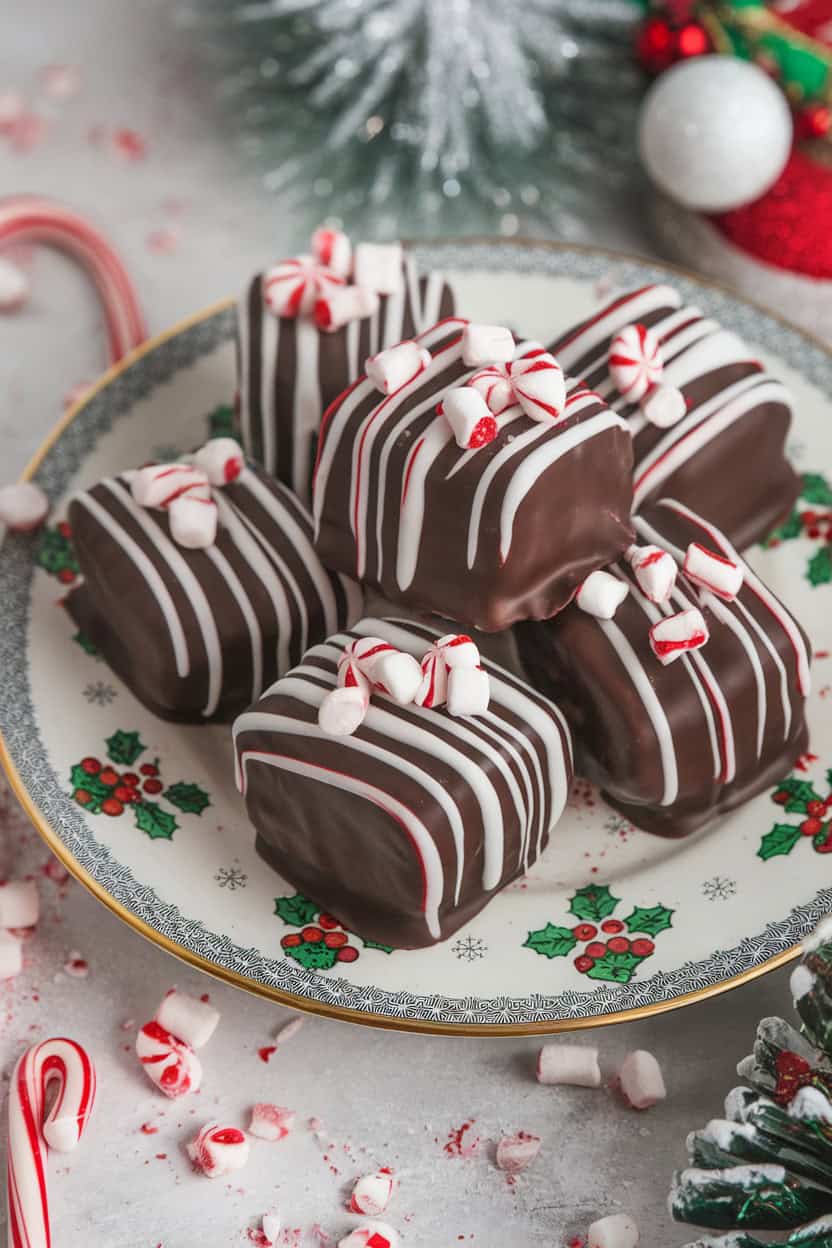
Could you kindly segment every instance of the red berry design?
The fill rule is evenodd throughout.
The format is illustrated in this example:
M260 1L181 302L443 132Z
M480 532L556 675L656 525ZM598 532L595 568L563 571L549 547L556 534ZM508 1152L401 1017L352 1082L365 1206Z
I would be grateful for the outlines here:
M614 919L605 920L601 925L601 929L604 933L612 935L618 934L624 931L624 925L621 921Z
M826 807L826 803L818 799L807 802L807 812L809 816L821 816L824 814Z
M776 804L785 805L791 795L787 792L789 791L781 790L774 794L772 799Z
M588 941L593 939L597 934L597 928L593 925L589 923L581 923L572 928L573 934L578 941Z
M71 537L71 530L69 525L66 521L58 523L57 527L58 531L61 536L67 539Z
M319 917L318 922L320 927L326 931L332 931L340 926L338 920L328 913L322 913Z
M324 937L324 944L330 948L340 948L346 946L348 939L346 932L336 931L328 931Z
M301 933L302 940L306 943L315 943L319 942L323 939L324 934L319 927L309 926L303 929Z
M80 764L82 768L88 775L96 775L101 769L101 763L97 758L91 756L83 758Z
M627 937L615 936L607 942L607 948L610 953L622 953L629 952L630 948L630 941Z
M145 792L154 795L162 791L163 785L160 780L154 778L150 778L145 780L142 787Z
M338 950L336 960L340 962L350 963L356 961L359 955L359 951L354 946L346 945Z
M123 803L130 803L133 799L134 790L126 785L122 784L114 788L113 797L115 798Z
M102 783L108 786L113 786L119 783L120 777L118 773L111 767L107 767L99 772L99 778Z
M110 816L117 816L123 813L123 803L114 797L109 797L102 802L102 812Z
M90 792L84 789L76 789L73 794L73 797L76 802L82 805L87 805L92 800L92 796Z
M631 951L635 956L642 957L646 957L654 952L655 946L653 942L646 938L638 938L632 942Z
M586 955L582 955L575 958L574 963L576 969L581 973L585 973L589 971L594 964L594 959Z
M157 766L153 764L145 763L140 766L140 771L143 776L158 776L159 770Z
M130 772L122 773L122 780L124 784L134 788L138 787L139 781L139 777L136 773Z
M295 933L284 936L281 940L281 946L284 948L292 948L300 946L303 943L300 935Z
M585 951L585 955L593 959L603 957L607 950L607 948L605 944L598 942L593 942L586 947Z
M803 836L814 836L821 832L823 825L821 820L817 818L808 818L800 824L800 831Z
M63 568L58 573L58 580L64 584L70 584L74 582L76 578L76 572L70 568Z

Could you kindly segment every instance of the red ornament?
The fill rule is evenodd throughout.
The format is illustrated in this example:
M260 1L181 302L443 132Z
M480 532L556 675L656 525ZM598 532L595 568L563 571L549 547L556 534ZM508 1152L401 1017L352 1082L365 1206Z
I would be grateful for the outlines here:
M832 110L827 106L820 104L811 104L800 109L796 115L796 128L798 136L803 139L821 138L826 136L832 128Z
M641 28L636 40L636 55L639 62L649 74L656 75L673 65L675 57L675 41L670 23L663 18L649 18Z
M711 48L711 41L705 29L698 22L689 22L677 31L675 37L676 48L679 58L685 59L707 53Z

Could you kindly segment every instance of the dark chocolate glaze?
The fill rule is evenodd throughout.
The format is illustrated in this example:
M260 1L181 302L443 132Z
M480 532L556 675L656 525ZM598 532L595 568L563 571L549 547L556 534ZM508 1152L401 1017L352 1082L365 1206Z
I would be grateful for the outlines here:
M547 618L564 607L588 573L617 557L633 538L630 523L632 452L629 431L596 396L570 381L567 406L561 420L541 424L522 414L503 426L493 443L473 452L460 449L436 408L444 393L474 372L462 364L460 346L463 321L453 319L423 334L421 341L433 354L433 363L426 373L385 401L365 378L332 406L322 426L314 491L317 549L324 562L379 589L388 600L442 615L471 628L497 632L524 618ZM401 584L398 549L415 532L415 571L408 584ZM423 487L424 501L421 518L413 525L404 506ZM353 521L358 483L366 493L366 514L357 527ZM504 517L512 506L517 501L504 549ZM471 532L476 552L469 568Z
M369 713L353 737L326 736L317 726L318 705L335 683L336 664L346 642L359 635L376 636L421 657L438 633L407 621L369 619L308 652L300 669L290 673L234 724L235 751L245 779L245 799L261 855L294 886L363 937L398 947L417 948L448 937L537 859L566 801L572 774L568 728L558 709L514 676L484 661L491 678L491 699L487 716L452 719L444 708L399 707L379 693L372 696ZM408 827L411 818L425 829L424 844Z
M680 573L676 595L667 607L651 609L665 615L697 605L706 619L711 638L701 650L663 667L649 646L650 612L627 563L614 567L631 589L608 626L573 605L551 622L520 624L515 631L522 663L535 686L559 702L575 735L578 771L600 785L607 801L640 828L665 836L685 836L752 797L788 772L808 744L804 707L808 668L808 641L788 611L746 568L746 579L735 604L700 598L696 588ZM679 514L671 501L648 508L636 522L639 541L684 550L694 541L726 557L736 556L712 524ZM663 762L660 731L624 659L627 648L656 696L669 733L669 760ZM764 680L760 686L750 654L756 655Z
M137 507L124 477L102 482L71 500L69 520L84 582L68 596L67 606L74 620L136 696L159 716L185 723L230 719L259 696L263 689L299 660L306 648L360 614L361 595L356 585L324 569L314 553L310 515L289 490L250 467L220 492L220 520L216 544L207 550L186 550L172 541L166 511ZM168 595L183 641L179 660L168 617L143 569L143 558L149 560Z

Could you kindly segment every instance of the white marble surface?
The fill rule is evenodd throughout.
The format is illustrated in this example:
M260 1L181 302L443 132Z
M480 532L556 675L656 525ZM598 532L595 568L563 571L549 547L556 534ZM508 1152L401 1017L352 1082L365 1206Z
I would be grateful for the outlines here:
M315 1222L336 1238L351 1224L343 1203L348 1181L377 1164L394 1166L402 1187L390 1214L406 1246L564 1248L600 1213L628 1208L640 1222L645 1248L669 1248L690 1238L665 1212L672 1166L683 1162L686 1132L717 1113L759 1017L789 1008L783 971L708 1003L579 1039L599 1046L607 1075L629 1048L646 1047L656 1052L666 1069L669 1101L642 1117L623 1109L612 1092L544 1089L533 1080L535 1042L432 1039L362 1029L315 1019L266 1066L257 1055L285 1016L275 1006L202 979L132 933L77 885L41 877L44 918L28 946L25 974L0 988L0 1071L6 1081L17 1053L36 1039L65 1031L89 1046L97 1058L101 1089L96 1119L76 1156L51 1168L56 1248L94 1243L99 1248L196 1248L243 1244L262 1211L278 1206L290 1231L285 1246L317 1245ZM164 0L33 0L0 6L0 88L19 86L49 124L43 141L23 155L0 138L0 188L6 193L31 189L64 198L105 227L135 273L153 332L235 289L244 275L290 240L293 231L255 185L240 182L200 106L187 54L170 39ZM0 477L11 480L60 413L61 396L104 364L100 317L94 298L65 260L39 250L32 262L33 297L24 312L0 320ZM204 1054L204 1091L174 1106L154 1093L137 1066L125 1020L143 1022L170 983L208 993L224 1015L219 1031ZM210 1116L243 1125L255 1100L273 1100L298 1110L298 1129L284 1144L258 1144L240 1181L211 1183L192 1174L182 1148L194 1126ZM6 799L0 801L0 876L39 870L49 854ZM536 1165L511 1188L493 1166L490 1140L519 1127L542 1135L543 1147ZM81 66L81 91L69 102L49 101L38 88L38 71L55 60ZM126 163L89 131L131 126L148 140L145 160ZM472 1116L484 1144L473 1160L452 1159L442 1149L450 1131ZM645 250L645 240L619 220L596 240ZM60 968L75 948L91 963L88 980L70 979ZM159 228L179 231L174 251L159 255L147 241ZM312 1116L325 1124L320 1138L303 1125ZM157 1134L142 1134L143 1122L158 1126Z

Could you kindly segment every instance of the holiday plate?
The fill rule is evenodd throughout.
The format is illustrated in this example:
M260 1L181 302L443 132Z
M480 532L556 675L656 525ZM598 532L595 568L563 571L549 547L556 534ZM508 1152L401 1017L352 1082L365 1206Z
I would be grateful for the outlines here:
M489 1034L553 1031L605 1023L659 1011L721 991L788 959L821 914L832 907L832 718L826 698L832 688L832 443L832 358L817 342L722 290L645 262L554 244L480 241L423 247L419 260L451 275L464 313L489 322L507 322L546 339L594 308L599 282L632 285L663 281L743 335L793 390L796 412L790 452L804 474L803 500L772 542L750 552L750 561L802 620L816 649L814 692L809 705L812 751L784 781L711 829L681 841L662 840L635 830L580 781L544 858L450 940L426 951L394 951L345 932L326 942L334 921L263 865L254 852L254 836L234 784L229 728L171 726L146 711L108 670L57 604L76 574L70 534L62 520L70 492L122 467L181 452L229 425L234 384L233 311L229 303L209 310L147 345L104 377L40 450L29 470L56 502L48 528L38 536L7 538L0 567L0 714L6 766L13 784L44 838L79 879L131 926L195 966L278 1001L343 1019L415 1030ZM141 800L124 805L115 794L127 772Z

